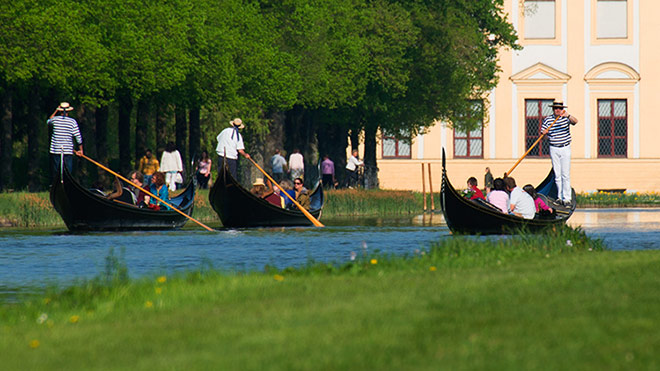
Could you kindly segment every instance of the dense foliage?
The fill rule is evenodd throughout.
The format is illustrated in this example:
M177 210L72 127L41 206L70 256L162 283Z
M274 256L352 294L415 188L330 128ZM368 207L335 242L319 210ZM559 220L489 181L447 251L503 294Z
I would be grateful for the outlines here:
M409 137L440 119L470 128L481 120L465 120L472 108L470 99L480 99L496 84L498 50L503 47L515 47L516 35L502 11L502 0L449 0L421 1L373 0L224 0L174 0L165 2L80 0L18 1L0 3L0 120L0 188L42 189L48 184L47 157L48 135L44 121L60 101L70 101L76 108L74 115L82 126L86 153L125 172L131 169L146 147L160 151L172 140L187 159L202 149L214 149L215 136L231 117L239 116L249 123L246 135L250 148L266 156L273 147L300 148L311 162L319 152L330 154L342 169L348 135L364 130L366 163L375 170L375 146L377 129ZM270 143L267 134L278 127L285 133Z

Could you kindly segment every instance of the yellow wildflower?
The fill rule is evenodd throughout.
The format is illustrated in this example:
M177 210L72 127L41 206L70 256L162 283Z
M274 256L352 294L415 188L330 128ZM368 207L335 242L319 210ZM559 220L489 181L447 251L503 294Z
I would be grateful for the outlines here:
M161 276L157 278L157 282L160 283L165 283L167 279L166 276Z
M284 277L282 275L276 274L272 277L277 281L281 281L280 282L284 280Z
M146 301L145 306L147 308L152 308L153 306L153 302L151 301Z
M434 266L432 266L428 269L431 271L432 271L432 272L437 270L438 269Z
M72 315L69 320L70 323L76 323L78 322L80 318L79 315Z
M35 349L39 347L40 345L40 341L35 339L29 342L29 344L30 348Z
M378 260L376 259L371 259L370 263L373 265L376 265L378 262Z

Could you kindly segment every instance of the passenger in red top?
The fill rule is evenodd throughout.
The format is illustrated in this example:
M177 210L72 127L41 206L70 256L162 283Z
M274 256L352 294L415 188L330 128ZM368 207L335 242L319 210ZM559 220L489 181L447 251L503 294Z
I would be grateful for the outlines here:
M472 194L470 198L471 200L476 199L481 199L485 200L485 198L482 192L477 186L477 181L475 177L471 177L467 180L467 184L469 191L473 193Z

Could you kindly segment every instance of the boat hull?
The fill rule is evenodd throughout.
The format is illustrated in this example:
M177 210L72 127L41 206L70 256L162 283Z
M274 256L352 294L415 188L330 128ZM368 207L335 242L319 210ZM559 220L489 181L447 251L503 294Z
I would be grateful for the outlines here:
M223 166L209 193L209 202L219 217L224 227L233 228L242 228L288 226L312 226L312 222L299 210L289 210L276 206L265 200L255 196L245 189L232 177L227 168ZM316 218L320 217L323 205L323 189L319 185L310 197L312 201L312 209L308 212Z
M70 231L118 231L141 230L157 230L176 229L181 227L188 221L187 217L173 210L156 211L146 208L141 208L125 203L109 200L81 186L66 170L57 176L50 190L50 201ZM194 207L194 185L192 181L181 194L170 200L171 204L178 205L183 213L190 216Z

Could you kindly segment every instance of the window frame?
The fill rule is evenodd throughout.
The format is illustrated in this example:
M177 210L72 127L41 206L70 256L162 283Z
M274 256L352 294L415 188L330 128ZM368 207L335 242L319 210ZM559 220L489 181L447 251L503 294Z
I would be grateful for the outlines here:
M626 1L627 17L626 16L627 36L624 38L598 38L598 2L604 0L591 0L590 7L591 15L591 45L610 45L614 44L619 45L632 45L633 43L633 0L620 0L621 1ZM613 0L618 2L619 0Z
M383 134L382 138L383 142L381 146L381 153L382 159L412 159L412 139L398 139L392 135ZM385 140L393 140L394 142L395 153L394 156L385 156ZM409 155L399 155L399 142L407 142L409 149Z
M596 100L597 119L596 136L596 144L597 158L628 158L628 140L629 118L628 99L622 98L600 98ZM620 136L615 135L615 120L620 119L625 118L625 133L623 136L619 135ZM610 136L600 136L601 122L604 118L610 121ZM611 116L604 117L600 115L600 101L609 101ZM618 101L623 101L625 104L625 116L615 116L614 107L614 103ZM626 146L624 154L615 154L615 139L623 140ZM601 154L601 140L604 140L609 138L610 144L610 154Z
M519 34L520 36L519 41L521 45L561 45L561 35L562 27L561 22L562 0L524 0L520 2L519 15ZM554 37L550 38L529 38L525 37L526 16L525 15L526 9L525 2L530 1L554 2Z

